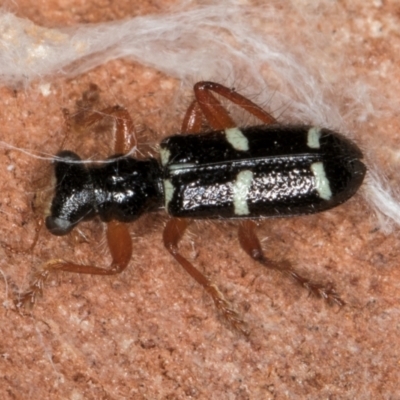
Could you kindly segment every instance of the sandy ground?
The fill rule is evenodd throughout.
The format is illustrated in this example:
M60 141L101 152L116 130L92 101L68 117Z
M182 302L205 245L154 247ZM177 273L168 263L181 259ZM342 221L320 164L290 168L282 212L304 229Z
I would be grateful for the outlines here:
M181 247L184 254L217 283L226 296L243 316L250 330L248 339L236 333L220 319L210 298L170 257L162 246L161 233L167 217L163 214L146 216L131 226L135 256L124 274L113 277L83 276L65 273L51 276L42 297L29 315L20 315L13 307L13 289L26 288L32 271L48 259L65 258L105 266L109 261L102 223L96 221L82 225L81 234L58 239L43 230L33 251L25 252L34 240L38 214L36 200L43 189L42 183L49 170L49 162L32 157L40 152L51 155L58 151L64 136L62 108L74 109L76 102L92 82L99 86L102 106L118 104L125 105L134 117L141 148L145 154L161 138L178 130L188 98L180 95L179 81L142 65L124 60L115 60L73 79L54 78L46 96L38 83L24 89L1 87L1 140L28 153L0 146L1 273L10 279L8 286L0 282L0 356L0 398L5 399L332 399L399 399L400 327L400 257L398 228L385 234L361 192L341 207L319 215L269 221L262 224L258 231L269 257L288 257L300 271L318 281L334 283L346 306L339 310L313 297L279 274L267 271L249 259L238 246L235 223L193 223ZM367 164L385 172L394 186L398 185L396 149L400 147L399 122L397 118L399 83L400 8L395 1L347 1L320 1L320 10L310 2L275 1L274 5L282 11L302 8L321 21L315 34L324 37L331 64L320 66L327 69L351 68L354 77L347 77L349 85L360 77L371 84L375 98L383 97L382 107L363 121L345 120L366 155ZM135 2L90 2L71 1L67 4L46 0L36 3L21 0L8 5L16 14L48 27L107 21L165 11L169 4L160 0ZM110 136L106 131L68 139L68 147L84 156L103 157L110 153ZM304 21L297 26L284 27L285 35L294 37L293 46L300 44L297 33L308 29ZM341 102L341 93L333 92L332 101ZM334 63L338 53L344 61L340 66ZM167 106L172 103L179 105L176 111ZM347 111L343 100L343 115Z

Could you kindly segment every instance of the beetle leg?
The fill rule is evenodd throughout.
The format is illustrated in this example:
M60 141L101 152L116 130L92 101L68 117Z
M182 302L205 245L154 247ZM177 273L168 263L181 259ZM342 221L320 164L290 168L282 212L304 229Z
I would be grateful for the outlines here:
M2 242L0 242L0 246L7 252L11 253L12 254L21 254L23 255L32 254L33 251L38 241L40 234L41 229L43 225L43 219L41 218L36 218L36 221L35 234L31 244L25 249L19 249Z
M114 122L115 141L114 150L114 154L124 154L128 152L137 145L135 134L133 121L128 111L119 105L108 107L99 111L93 111L90 115L85 118L84 124L84 128L88 128L96 123L109 117L113 118Z
M186 112L182 124L181 133L197 133L201 131L202 125L202 121L204 116L202 111L197 100L193 100Z
M236 125L223 105L216 98L211 92L213 92L223 97L242 108L266 124L276 123L277 122L275 118L250 100L239 94L234 89L230 89L218 83L203 81L204 82L199 82L194 85L194 91L196 99L205 117L213 129L220 130L237 127Z
M137 141L136 139L133 121L130 114L126 109L119 106L114 106L116 107L111 107L111 112L109 115L115 118L115 143L114 148L116 154L123 154L127 153L137 146ZM101 112L104 112L109 109L106 109Z
M63 112L66 123L66 133L61 147L62 149L72 129L86 130L97 123L111 117L113 120L113 131L115 135L114 154L123 154L127 153L137 145L133 121L129 112L123 107L117 105L105 108L101 110L95 110L85 111L84 116L79 118L72 125L71 121L72 117L68 110L64 109Z
M296 282L308 290L313 294L324 299L329 303L335 303L340 306L344 306L346 304L340 298L331 284L326 286L313 282L294 271L290 262L286 260L278 261L274 261L269 259L264 256L258 237L256 235L255 230L256 224L250 220L245 220L240 223L238 235L240 244L243 250L253 259L267 268L278 270L293 278Z
M173 218L168 221L163 233L163 241L166 248L175 259L186 271L194 279L210 294L217 308L228 322L236 329L245 335L249 334L244 323L236 311L234 311L230 303L225 298L218 288L215 283L208 278L191 264L190 262L179 253L178 244L182 237L189 223L188 219Z
M116 221L112 221L107 224L107 242L113 260L109 269L88 265L83 265L68 261L56 259L47 262L37 271L33 274L30 285L27 291L19 295L15 303L18 309L24 306L32 306L35 302L36 298L42 294L43 286L50 273L54 271L62 271L86 274L103 275L113 275L121 273L125 269L129 263L132 255L132 242L130 234L126 224Z

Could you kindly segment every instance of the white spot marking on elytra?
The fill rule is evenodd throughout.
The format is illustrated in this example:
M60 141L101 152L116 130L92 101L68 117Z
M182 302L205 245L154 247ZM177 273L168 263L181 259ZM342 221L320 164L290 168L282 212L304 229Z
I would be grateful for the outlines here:
M169 180L165 180L163 181L164 189L165 207L168 212L168 208L169 204L173 197L175 189L171 181Z
M165 166L168 162L171 154L169 150L170 149L165 148L161 148L160 150L160 154L161 162L162 166Z
M250 212L248 206L247 199L248 195L253 179L253 172L249 170L244 170L237 175L236 180L233 185L233 195L234 211L235 215L248 215Z
M315 178L315 183L316 189L320 197L325 200L330 200L332 196L332 194L329 181L326 175L323 163L321 162L317 162L312 164L311 165L311 170Z
M232 145L234 149L241 151L248 151L249 149L249 144L248 139L244 136L242 132L239 128L235 127L236 128L229 128L225 129L225 133L227 141Z
M320 148L320 141L319 141L321 134L321 129L318 127L312 127L308 130L307 139L307 143L308 147L316 149Z

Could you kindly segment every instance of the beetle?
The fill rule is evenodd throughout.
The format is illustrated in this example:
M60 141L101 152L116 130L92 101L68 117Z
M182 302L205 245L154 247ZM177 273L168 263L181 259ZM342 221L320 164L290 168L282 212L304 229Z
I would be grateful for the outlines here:
M356 193L363 181L366 171L359 148L351 141L333 130L306 125L282 125L271 115L257 105L234 90L217 83L204 81L194 84L195 98L187 110L182 125L181 134L168 137L160 142L160 158L137 159L126 154L137 145L132 135L133 123L128 111L120 106L109 107L86 118L85 127L90 127L106 115L115 117L115 154L99 165L88 165L74 152L63 150L54 158L55 186L49 214L45 220L46 227L52 234L60 236L68 234L80 223L97 217L107 224L107 241L112 257L112 264L108 269L61 260L50 260L34 273L30 288L20 297L20 304L33 303L49 273L54 270L101 275L112 275L122 272L129 264L132 254L132 240L126 223L133 222L143 214L164 208L170 217L163 232L163 241L166 248L175 259L211 296L217 308L229 323L239 330L246 333L243 321L214 283L179 252L178 245L191 219L239 219L239 242L243 250L254 260L266 267L280 270L314 294L340 306L344 304L332 286L318 284L298 274L287 260L276 262L265 257L255 231L255 219L274 217L289 217L320 212L340 205ZM263 124L242 128L238 127L215 94L227 99L259 119ZM211 131L201 132L204 118L211 127Z

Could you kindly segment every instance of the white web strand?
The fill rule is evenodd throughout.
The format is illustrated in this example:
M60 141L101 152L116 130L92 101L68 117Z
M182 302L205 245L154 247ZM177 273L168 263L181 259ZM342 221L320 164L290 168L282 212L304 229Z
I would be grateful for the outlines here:
M291 52L289 47L278 41L274 32L285 22L285 14L270 5L259 7L243 6L234 1L227 1L220 5L211 5L192 8L187 10L175 9L168 14L142 16L125 20L56 29L43 28L30 21L6 12L0 13L0 81L9 86L26 85L35 80L46 81L60 75L69 78L83 73L110 60L121 58L131 59L177 78L187 85L203 79L219 81L230 87L245 79L246 95L257 96L257 102L267 103L271 110L286 108L290 102L289 115L300 121L312 120L316 125L344 127L339 111L324 101L324 91L331 90L325 80L323 89L317 82L321 76L316 76ZM270 89L261 68L266 68L273 76L278 78L284 91L277 90L276 86ZM271 27L271 33L261 32L252 27L256 23Z

